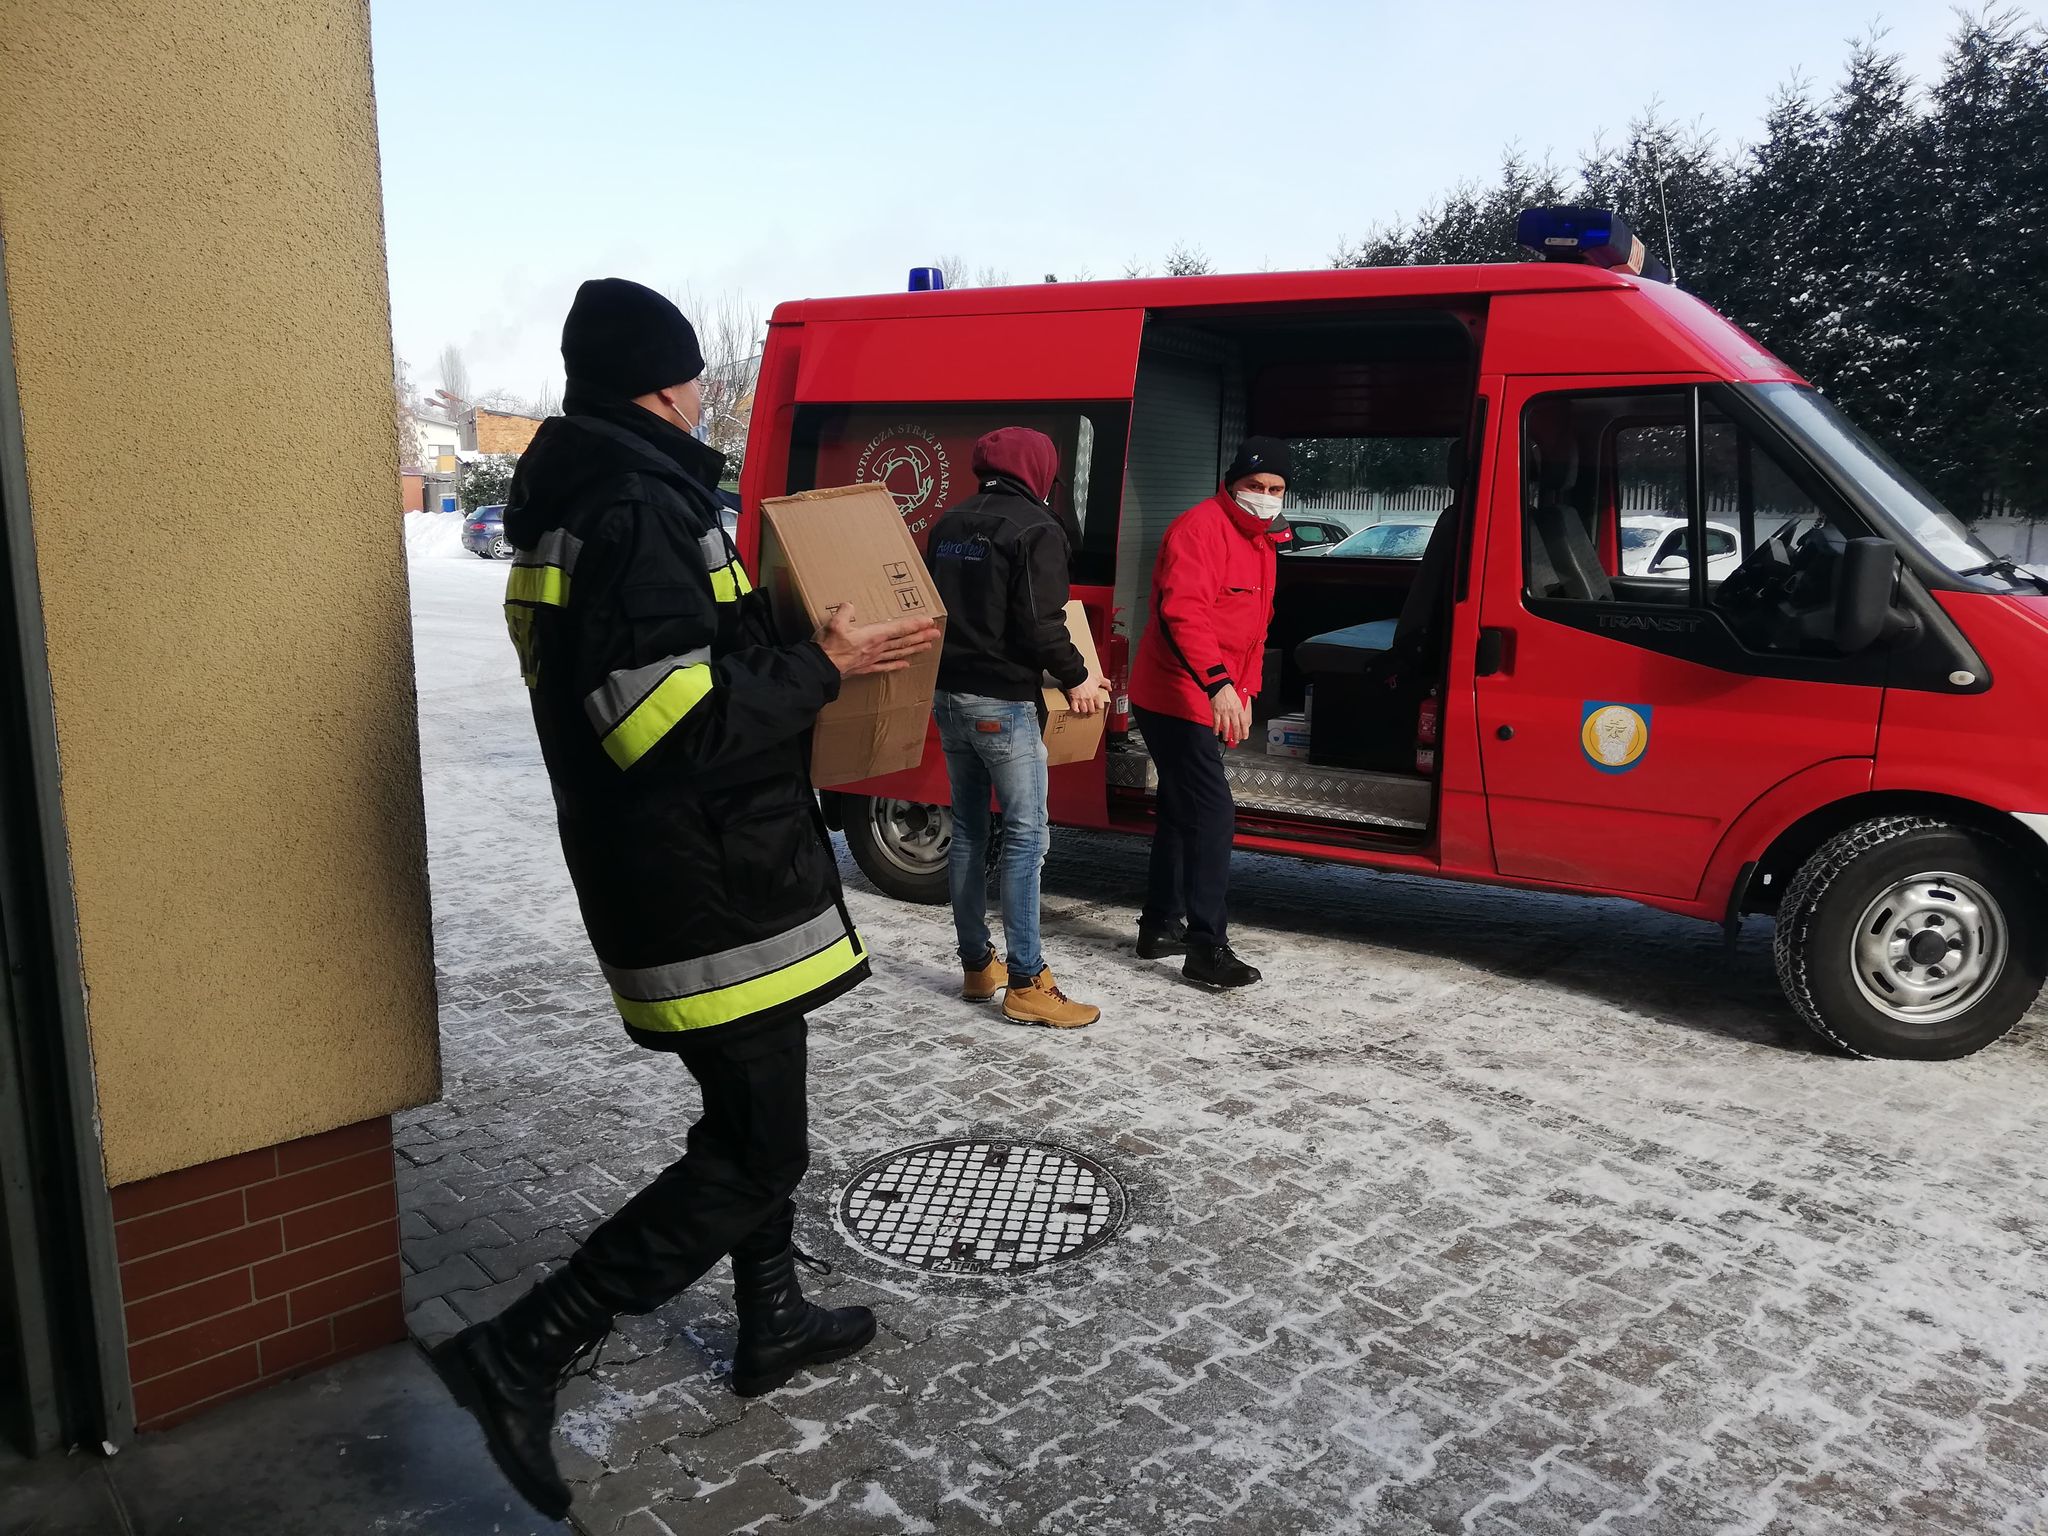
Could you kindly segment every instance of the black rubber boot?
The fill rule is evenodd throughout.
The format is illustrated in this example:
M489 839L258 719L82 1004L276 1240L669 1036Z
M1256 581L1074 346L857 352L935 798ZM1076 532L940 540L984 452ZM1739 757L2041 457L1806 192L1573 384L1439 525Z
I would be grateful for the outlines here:
M1191 945L1183 969L1186 979L1217 990L1248 986L1262 980L1261 972L1240 959L1229 946Z
M756 1397L779 1388L805 1368L847 1358L873 1340L877 1325L871 1311L865 1307L821 1308L804 1299L795 1271L799 1253L793 1242L793 1217L781 1217L765 1225L731 1255L739 1329L731 1380L734 1392L741 1397ZM822 1262L803 1257L814 1266Z
M1138 931L1137 956L1143 959L1159 959L1186 955L1188 950L1186 921L1178 920L1169 925L1153 926L1140 922Z
M581 1357L595 1350L611 1329L612 1315L571 1271L564 1269L543 1279L496 1318L464 1330L434 1350L433 1361L461 1404L478 1419L493 1458L525 1499L540 1513L558 1521L568 1512L572 1496L556 1465L551 1446L556 1394Z

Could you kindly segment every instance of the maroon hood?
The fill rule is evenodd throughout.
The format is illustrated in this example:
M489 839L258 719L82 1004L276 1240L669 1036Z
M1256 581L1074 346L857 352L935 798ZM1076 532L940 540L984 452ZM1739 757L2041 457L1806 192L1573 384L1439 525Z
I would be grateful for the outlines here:
M1048 436L1033 429L1006 427L985 434L975 442L971 461L972 471L982 481L998 476L1007 476L1021 483L1041 503L1049 498L1059 465L1057 448Z

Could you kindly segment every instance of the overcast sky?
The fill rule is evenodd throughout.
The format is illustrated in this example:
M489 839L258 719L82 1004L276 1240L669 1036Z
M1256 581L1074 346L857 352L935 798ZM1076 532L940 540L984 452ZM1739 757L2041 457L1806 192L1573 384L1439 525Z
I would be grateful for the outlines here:
M463 348L473 386L531 393L559 378L559 321L585 276L625 275L665 290L739 291L767 310L782 299L898 289L909 267L953 253L1033 282L1048 272L1116 277L1131 258L1157 263L1178 240L1202 248L1220 270L1325 266L1340 241L1418 208L1460 178L1491 175L1507 143L1568 166L1603 132L1616 137L1651 100L1737 144L1754 136L1773 91L1798 72L1827 87L1839 77L1849 39L1878 26L1923 82L1937 70L1955 14L1936 0L1734 0L1705 4L1531 6L1520 0L1348 0L899 4L673 0L371 0L396 344L426 387L445 343Z

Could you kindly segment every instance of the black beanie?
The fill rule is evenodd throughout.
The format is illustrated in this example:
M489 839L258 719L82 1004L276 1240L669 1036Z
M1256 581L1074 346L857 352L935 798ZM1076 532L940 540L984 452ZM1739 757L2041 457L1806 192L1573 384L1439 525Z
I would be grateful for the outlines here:
M1276 438L1259 436L1246 439L1222 477L1222 484L1228 485L1255 474L1272 474L1291 480L1293 476L1293 458L1287 442Z
M706 365L694 328L674 303L653 290L624 278L586 280L579 288L563 328L561 347L569 389L619 400L626 400L697 379Z

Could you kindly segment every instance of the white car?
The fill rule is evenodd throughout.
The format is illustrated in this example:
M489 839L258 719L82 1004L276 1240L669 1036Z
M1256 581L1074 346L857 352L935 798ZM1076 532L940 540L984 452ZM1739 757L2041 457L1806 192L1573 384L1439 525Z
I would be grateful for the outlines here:
M1440 512L1428 512L1395 514L1361 529L1328 548L1317 552L1336 558L1421 559Z
M1325 555L1353 531L1348 525L1323 514L1305 514L1298 517L1290 514L1287 521L1293 537L1278 549L1284 555Z
M1671 516L1625 516L1621 523L1622 576L1682 580L1690 576L1686 520ZM1719 582L1735 571L1742 561L1738 530L1721 523L1707 523L1705 533L1709 581Z

